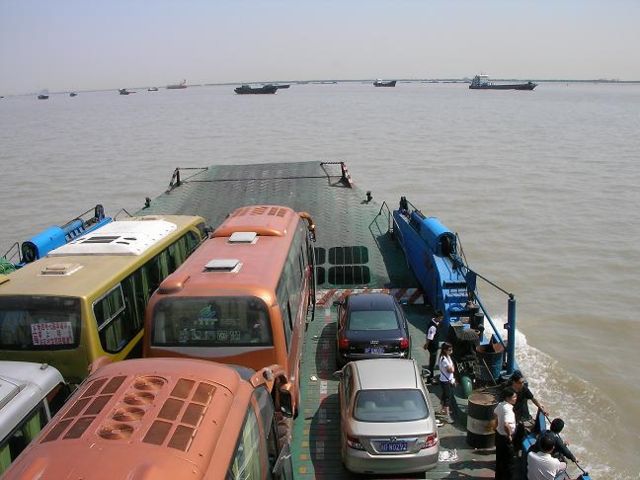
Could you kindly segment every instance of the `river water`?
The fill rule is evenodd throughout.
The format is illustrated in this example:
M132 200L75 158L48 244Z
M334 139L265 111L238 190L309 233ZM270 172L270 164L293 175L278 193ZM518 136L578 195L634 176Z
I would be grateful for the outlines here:
M345 161L356 184L372 192L375 199L395 205L402 195L459 234L470 266L517 296L519 360L532 389L552 415L565 418L565 436L582 465L590 469L595 479L638 479L640 470L640 318L640 85L590 84L541 84L532 92L500 91L471 91L461 84L399 83L396 88L374 88L368 83L296 85L267 96L236 96L230 86L211 86L119 96L116 92L80 92L76 98L54 93L46 102L27 96L0 98L0 163L4 177L0 189L0 253L48 225L60 224L100 202L111 215L123 208L133 212L166 188L174 168L222 164L303 161ZM491 298L487 301L503 311L507 302ZM500 324L506 317L500 312L494 319Z

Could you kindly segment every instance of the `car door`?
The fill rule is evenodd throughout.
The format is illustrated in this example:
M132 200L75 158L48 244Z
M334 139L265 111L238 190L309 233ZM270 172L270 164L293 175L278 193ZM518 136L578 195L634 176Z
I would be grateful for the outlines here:
M353 392L353 364L348 364L342 370L343 374L340 381L339 390L340 418L341 418L340 426L341 436L341 447L344 453L346 448L345 441L345 429L349 421L351 397Z

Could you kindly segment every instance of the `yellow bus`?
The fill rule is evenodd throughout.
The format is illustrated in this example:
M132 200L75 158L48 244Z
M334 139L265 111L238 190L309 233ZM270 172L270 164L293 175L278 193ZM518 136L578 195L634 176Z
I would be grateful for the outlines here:
M294 480L290 450L291 398L289 392L281 387L289 381L281 366L272 365L256 372L243 367L224 365L202 360L157 358L128 360L100 367L93 372L40 434L24 451L4 474L3 479L60 479L65 478L101 480L113 479L196 480Z
M143 334L144 310L151 295L165 278L179 266L201 242L205 235L204 219L197 216L157 215L126 218L113 222L52 251L47 256L8 275L0 277L0 360L14 360L47 363L58 369L69 383L77 383L87 376L89 364L99 357L106 355L115 361L141 354L141 341Z

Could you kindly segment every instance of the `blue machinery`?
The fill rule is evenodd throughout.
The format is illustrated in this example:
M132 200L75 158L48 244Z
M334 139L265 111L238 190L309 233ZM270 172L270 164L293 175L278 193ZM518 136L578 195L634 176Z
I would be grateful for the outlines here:
M461 322L462 317L470 317L471 328L483 328L482 323L484 316L492 326L497 341L506 349L507 372L508 376L516 369L515 358L516 303L514 295L506 291L470 269L458 252L458 243L456 235L448 229L435 217L426 217L405 198L401 196L399 209L393 211L393 230L404 252L408 263L423 289L427 299L432 306L443 313L443 329L446 335L452 323ZM508 296L507 307L507 324L508 340L505 344L498 330L478 295L476 284L478 277Z
M87 210L72 220L61 226L52 226L37 234L19 246L17 242L8 250L3 257L7 260L14 261L15 266L19 268L40 258L46 256L47 253L69 242L82 235L95 230L112 221L112 218L105 216L103 206L99 204L92 209ZM92 217L86 217L90 212L94 212ZM16 256L18 260L15 263Z

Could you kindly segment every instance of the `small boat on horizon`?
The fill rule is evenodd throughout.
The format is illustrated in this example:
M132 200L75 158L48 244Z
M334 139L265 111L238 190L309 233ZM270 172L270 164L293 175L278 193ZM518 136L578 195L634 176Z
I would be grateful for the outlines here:
M279 88L278 86L270 84L264 85L260 87L252 87L246 83L241 86L234 89L236 94L275 94Z
M156 87L149 87L147 90L147 91L152 92L157 92L158 90L158 88Z
M476 75L469 86L469 89L482 89L505 90L532 90L538 85L530 81L525 83L515 84L495 84L489 81L488 75Z
M128 95L133 93L137 93L134 91L130 91L125 88L118 90L120 95Z
M386 81L380 80L382 79L378 79L372 84L376 87L395 87L396 85L396 80Z
M173 84L167 85L166 89L183 89L187 88L186 81L186 79L183 80L183 81L177 84Z
M49 98L49 94L48 90L42 90L39 95L38 93L37 99L42 100L50 99Z
M71 97L76 97L77 95L77 93L75 92L70 92L69 95Z

